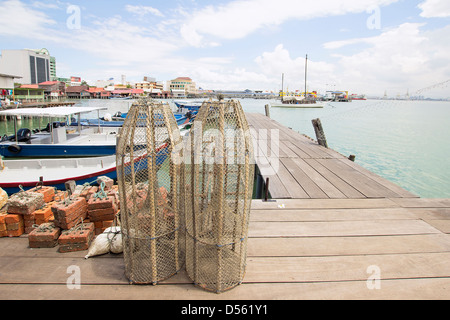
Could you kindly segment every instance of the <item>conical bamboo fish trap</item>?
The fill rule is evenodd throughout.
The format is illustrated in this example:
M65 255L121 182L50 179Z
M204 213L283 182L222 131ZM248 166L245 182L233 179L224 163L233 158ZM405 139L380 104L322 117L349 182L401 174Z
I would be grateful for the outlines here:
M191 129L190 135L191 159L184 165L184 194L186 229L186 269L189 276L196 285L206 290L219 293L229 290L243 282L246 266L248 226L253 189L254 173L253 147L248 124L239 101L215 102L210 101L203 104Z
M122 229L124 258L126 275L130 282L136 284L155 284L177 273L184 266L184 227L179 214L178 200L180 191L180 164L172 161L173 149L182 142L179 130L172 112L167 104L158 103L150 100L140 100L131 107L119 137L117 147L117 168L121 205L121 223Z

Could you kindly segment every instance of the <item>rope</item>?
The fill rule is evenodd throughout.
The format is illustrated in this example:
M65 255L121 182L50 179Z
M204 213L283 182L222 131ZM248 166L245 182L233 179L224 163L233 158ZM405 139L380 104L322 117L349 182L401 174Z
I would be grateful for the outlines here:
M98 199L103 200L107 198L108 196L104 189L105 189L105 183L103 182L101 182L100 189L100 191L93 195L94 199Z
M66 235L73 232L86 229L85 228L85 226L83 218L80 218L80 222L70 229L63 232L64 235Z

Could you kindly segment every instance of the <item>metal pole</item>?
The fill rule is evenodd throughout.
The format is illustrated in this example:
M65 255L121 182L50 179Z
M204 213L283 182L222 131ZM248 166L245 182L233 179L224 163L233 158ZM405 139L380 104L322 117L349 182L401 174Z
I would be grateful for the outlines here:
M18 144L18 140L17 127L17 116L15 116L14 119L14 126L15 136L15 140L16 144Z
M307 67L308 59L308 55L306 55L305 71L305 101L307 98Z

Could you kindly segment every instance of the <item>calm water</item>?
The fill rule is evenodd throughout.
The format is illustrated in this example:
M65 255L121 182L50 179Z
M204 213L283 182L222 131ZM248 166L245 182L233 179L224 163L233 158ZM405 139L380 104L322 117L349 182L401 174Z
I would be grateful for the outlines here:
M345 155L356 154L356 162L371 171L424 198L450 198L450 145L448 141L450 134L450 102L400 101L388 101L368 100L349 103L331 103L323 109L297 109L271 108L271 117L286 126L315 139L315 134L311 123L311 119L320 118L325 132L329 147ZM109 110L100 113L101 117L106 113L127 112L131 101L113 101L87 100L79 103L83 106L106 106ZM241 103L245 111L264 114L264 106L271 101L265 100L242 99ZM47 126L48 119L36 120L26 119L19 122L19 128L34 128ZM13 134L13 122L0 122L0 134ZM96 113L90 116L96 117Z

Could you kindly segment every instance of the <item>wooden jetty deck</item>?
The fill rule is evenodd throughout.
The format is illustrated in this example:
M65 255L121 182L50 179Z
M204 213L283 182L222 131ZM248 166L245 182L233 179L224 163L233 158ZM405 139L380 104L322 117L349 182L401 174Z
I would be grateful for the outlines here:
M338 152L320 146L314 141L295 131L285 127L273 120L261 114L246 114L252 130L253 138L257 141L255 155L258 166L265 181L269 177L269 192L273 199L342 199L387 198L416 198L417 196L403 189L391 182L365 169Z
M254 200L252 206L248 247L247 273L242 285L228 292L218 295L195 288L184 271L157 286L131 286L124 275L123 255L106 255L85 260L85 252L61 254L55 249L29 249L27 237L0 239L0 299L112 299L179 300L276 300L321 299L450 299L450 199L421 199L348 161L342 156L330 150L326 150L309 140L298 140L294 133L263 116L248 115L254 129L266 128L270 125L280 128L280 144L284 147L279 157L285 169L276 175L279 179L278 186L272 182L271 196L281 197L270 201ZM69 290L67 286L70 265L80 269L81 289ZM295 180L299 187L294 191Z

